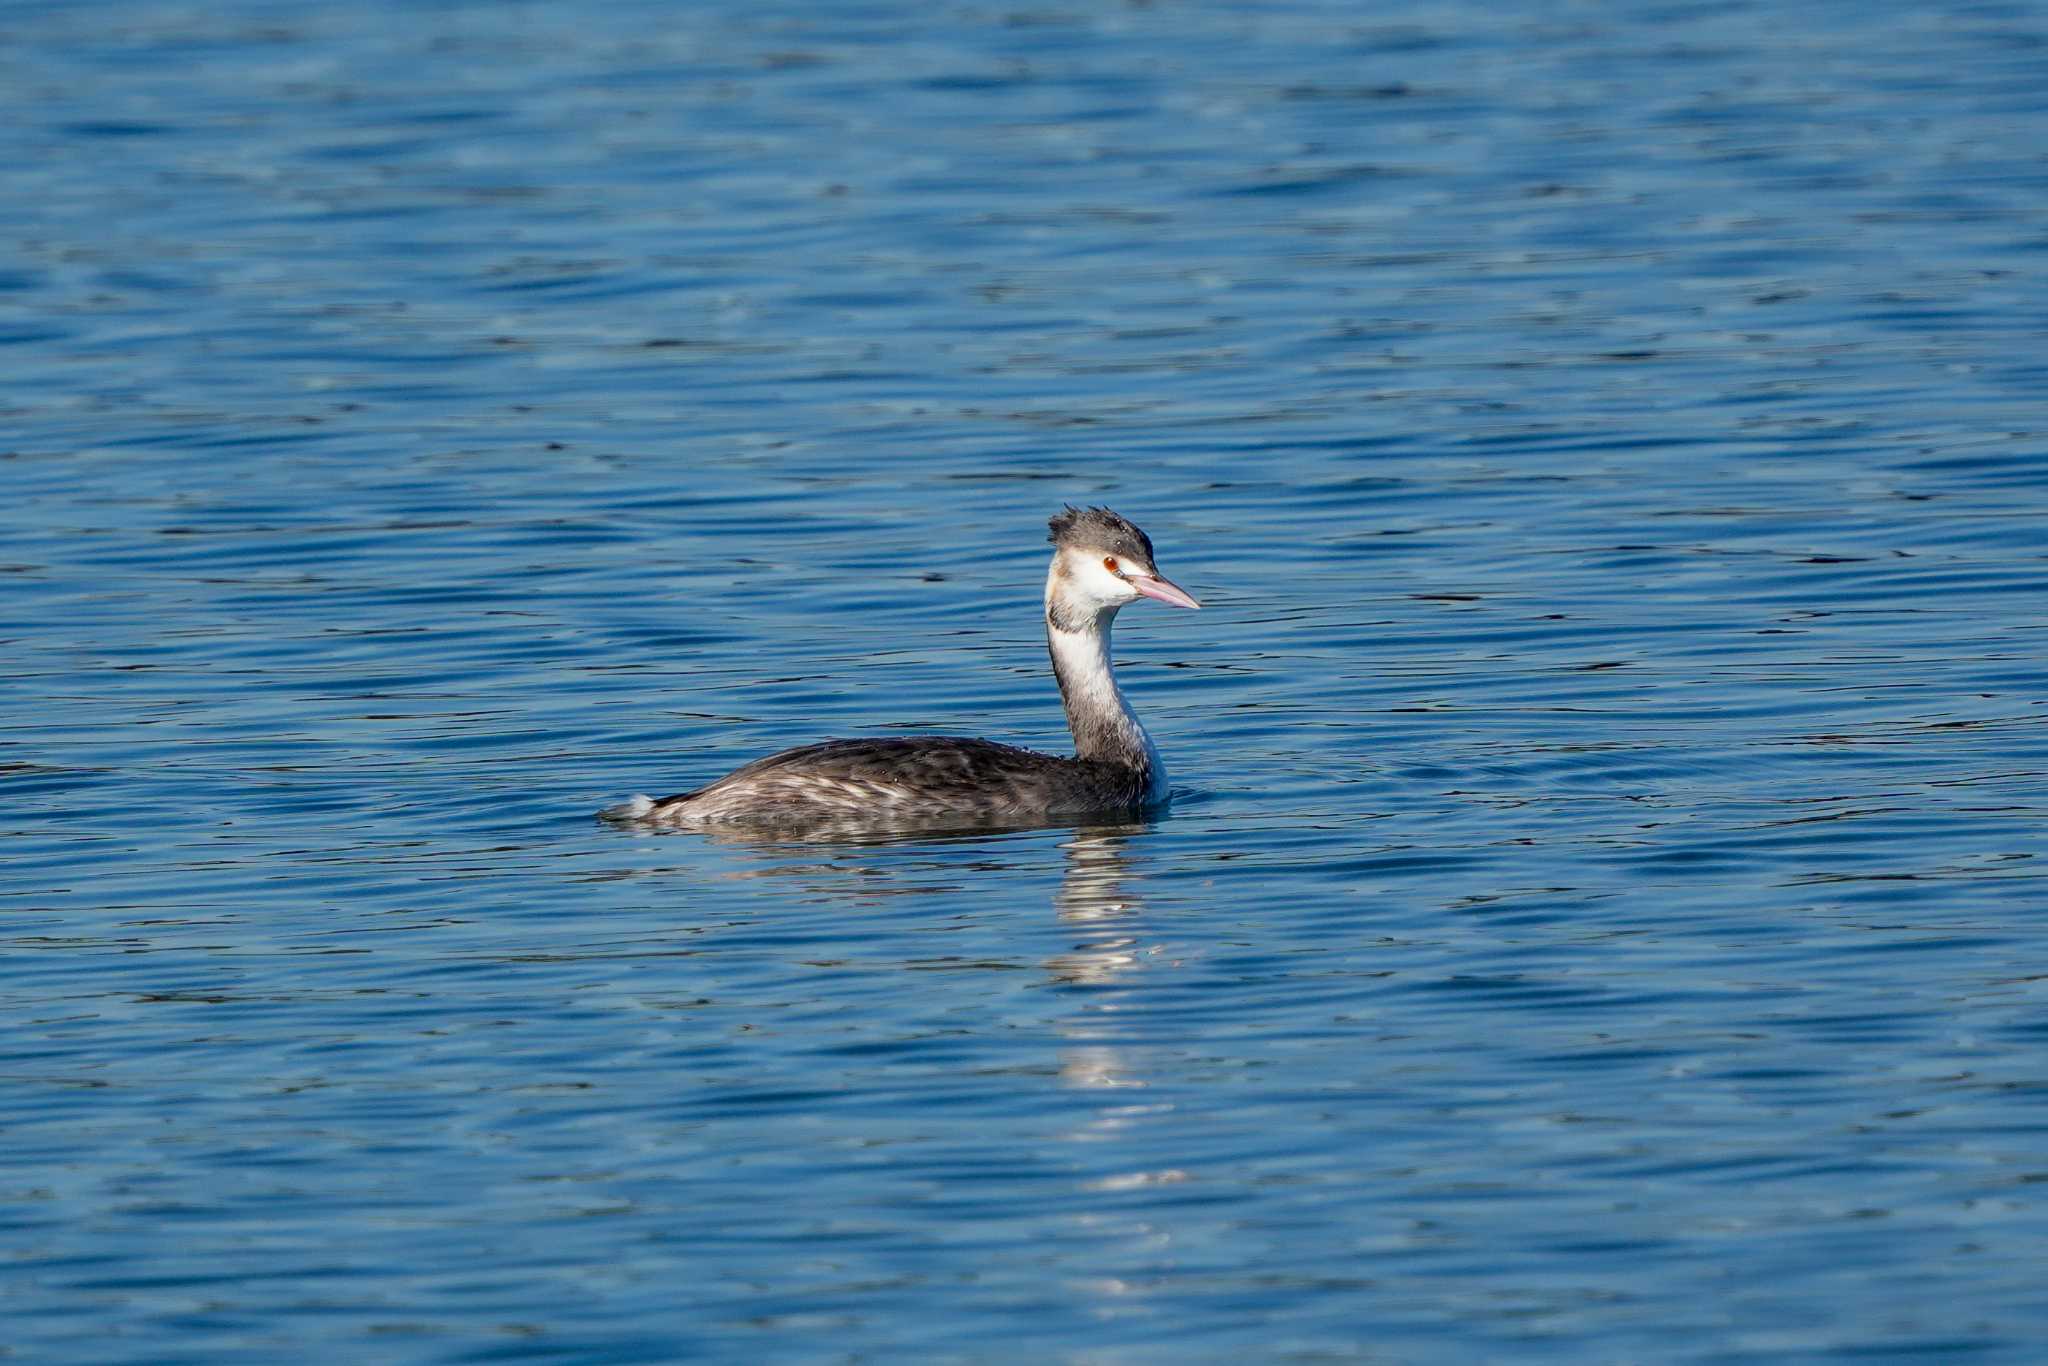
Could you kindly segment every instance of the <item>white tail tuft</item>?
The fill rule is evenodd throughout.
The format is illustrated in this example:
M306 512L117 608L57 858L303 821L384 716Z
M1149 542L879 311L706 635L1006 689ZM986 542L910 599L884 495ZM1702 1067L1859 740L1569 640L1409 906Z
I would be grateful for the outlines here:
M602 809L598 814L601 819L613 821L627 821L643 819L653 812L656 804L649 796L642 794L635 794L627 802Z

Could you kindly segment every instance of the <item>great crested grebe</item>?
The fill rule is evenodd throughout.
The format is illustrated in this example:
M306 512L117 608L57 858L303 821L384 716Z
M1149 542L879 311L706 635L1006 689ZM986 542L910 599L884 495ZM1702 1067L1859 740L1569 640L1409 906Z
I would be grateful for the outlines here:
M639 796L599 814L618 823L680 827L934 824L1021 821L1044 817L1134 814L1168 801L1166 774L1156 748L1117 687L1110 655L1112 622L1120 608L1143 597L1179 607L1200 608L1196 599L1158 574L1151 542L1141 529L1107 508L1067 509L1049 520L1053 554L1044 591L1048 648L1076 748L1070 759L971 737L868 738L824 741L759 759L700 789L660 799Z

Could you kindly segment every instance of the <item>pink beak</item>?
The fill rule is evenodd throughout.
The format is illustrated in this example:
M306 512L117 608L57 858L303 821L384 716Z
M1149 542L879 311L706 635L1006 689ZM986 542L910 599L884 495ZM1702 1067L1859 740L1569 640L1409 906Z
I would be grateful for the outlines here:
M1196 599L1174 584L1163 578L1132 573L1126 576L1132 588L1144 596L1173 606L1199 610L1200 604Z

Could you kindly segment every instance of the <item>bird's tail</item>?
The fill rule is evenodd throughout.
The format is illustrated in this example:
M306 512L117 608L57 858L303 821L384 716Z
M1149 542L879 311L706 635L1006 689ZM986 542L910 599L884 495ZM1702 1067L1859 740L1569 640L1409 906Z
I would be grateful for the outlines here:
M652 798L644 794L635 794L626 802L605 808L598 812L599 819L614 822L630 822L644 819L655 810L656 804Z

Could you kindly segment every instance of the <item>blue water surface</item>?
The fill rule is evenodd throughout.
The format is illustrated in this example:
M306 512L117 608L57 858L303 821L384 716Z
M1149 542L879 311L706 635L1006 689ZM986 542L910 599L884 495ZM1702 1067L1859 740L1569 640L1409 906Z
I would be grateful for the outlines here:
M0 1080L0 1290L9 1352L75 1361L1262 1360L2035 1360L2048 1329L2048 324L2048 9L2038 4L1135 3L1120 5L285 3L0 3ZM589 813L632 792L685 789L767 750L833 734L953 732L1054 748L1066 740L1040 637L1044 518L1068 500L1123 510L1207 610L1125 614L1122 676L1175 775L1172 812L1138 825L814 842L622 833Z

